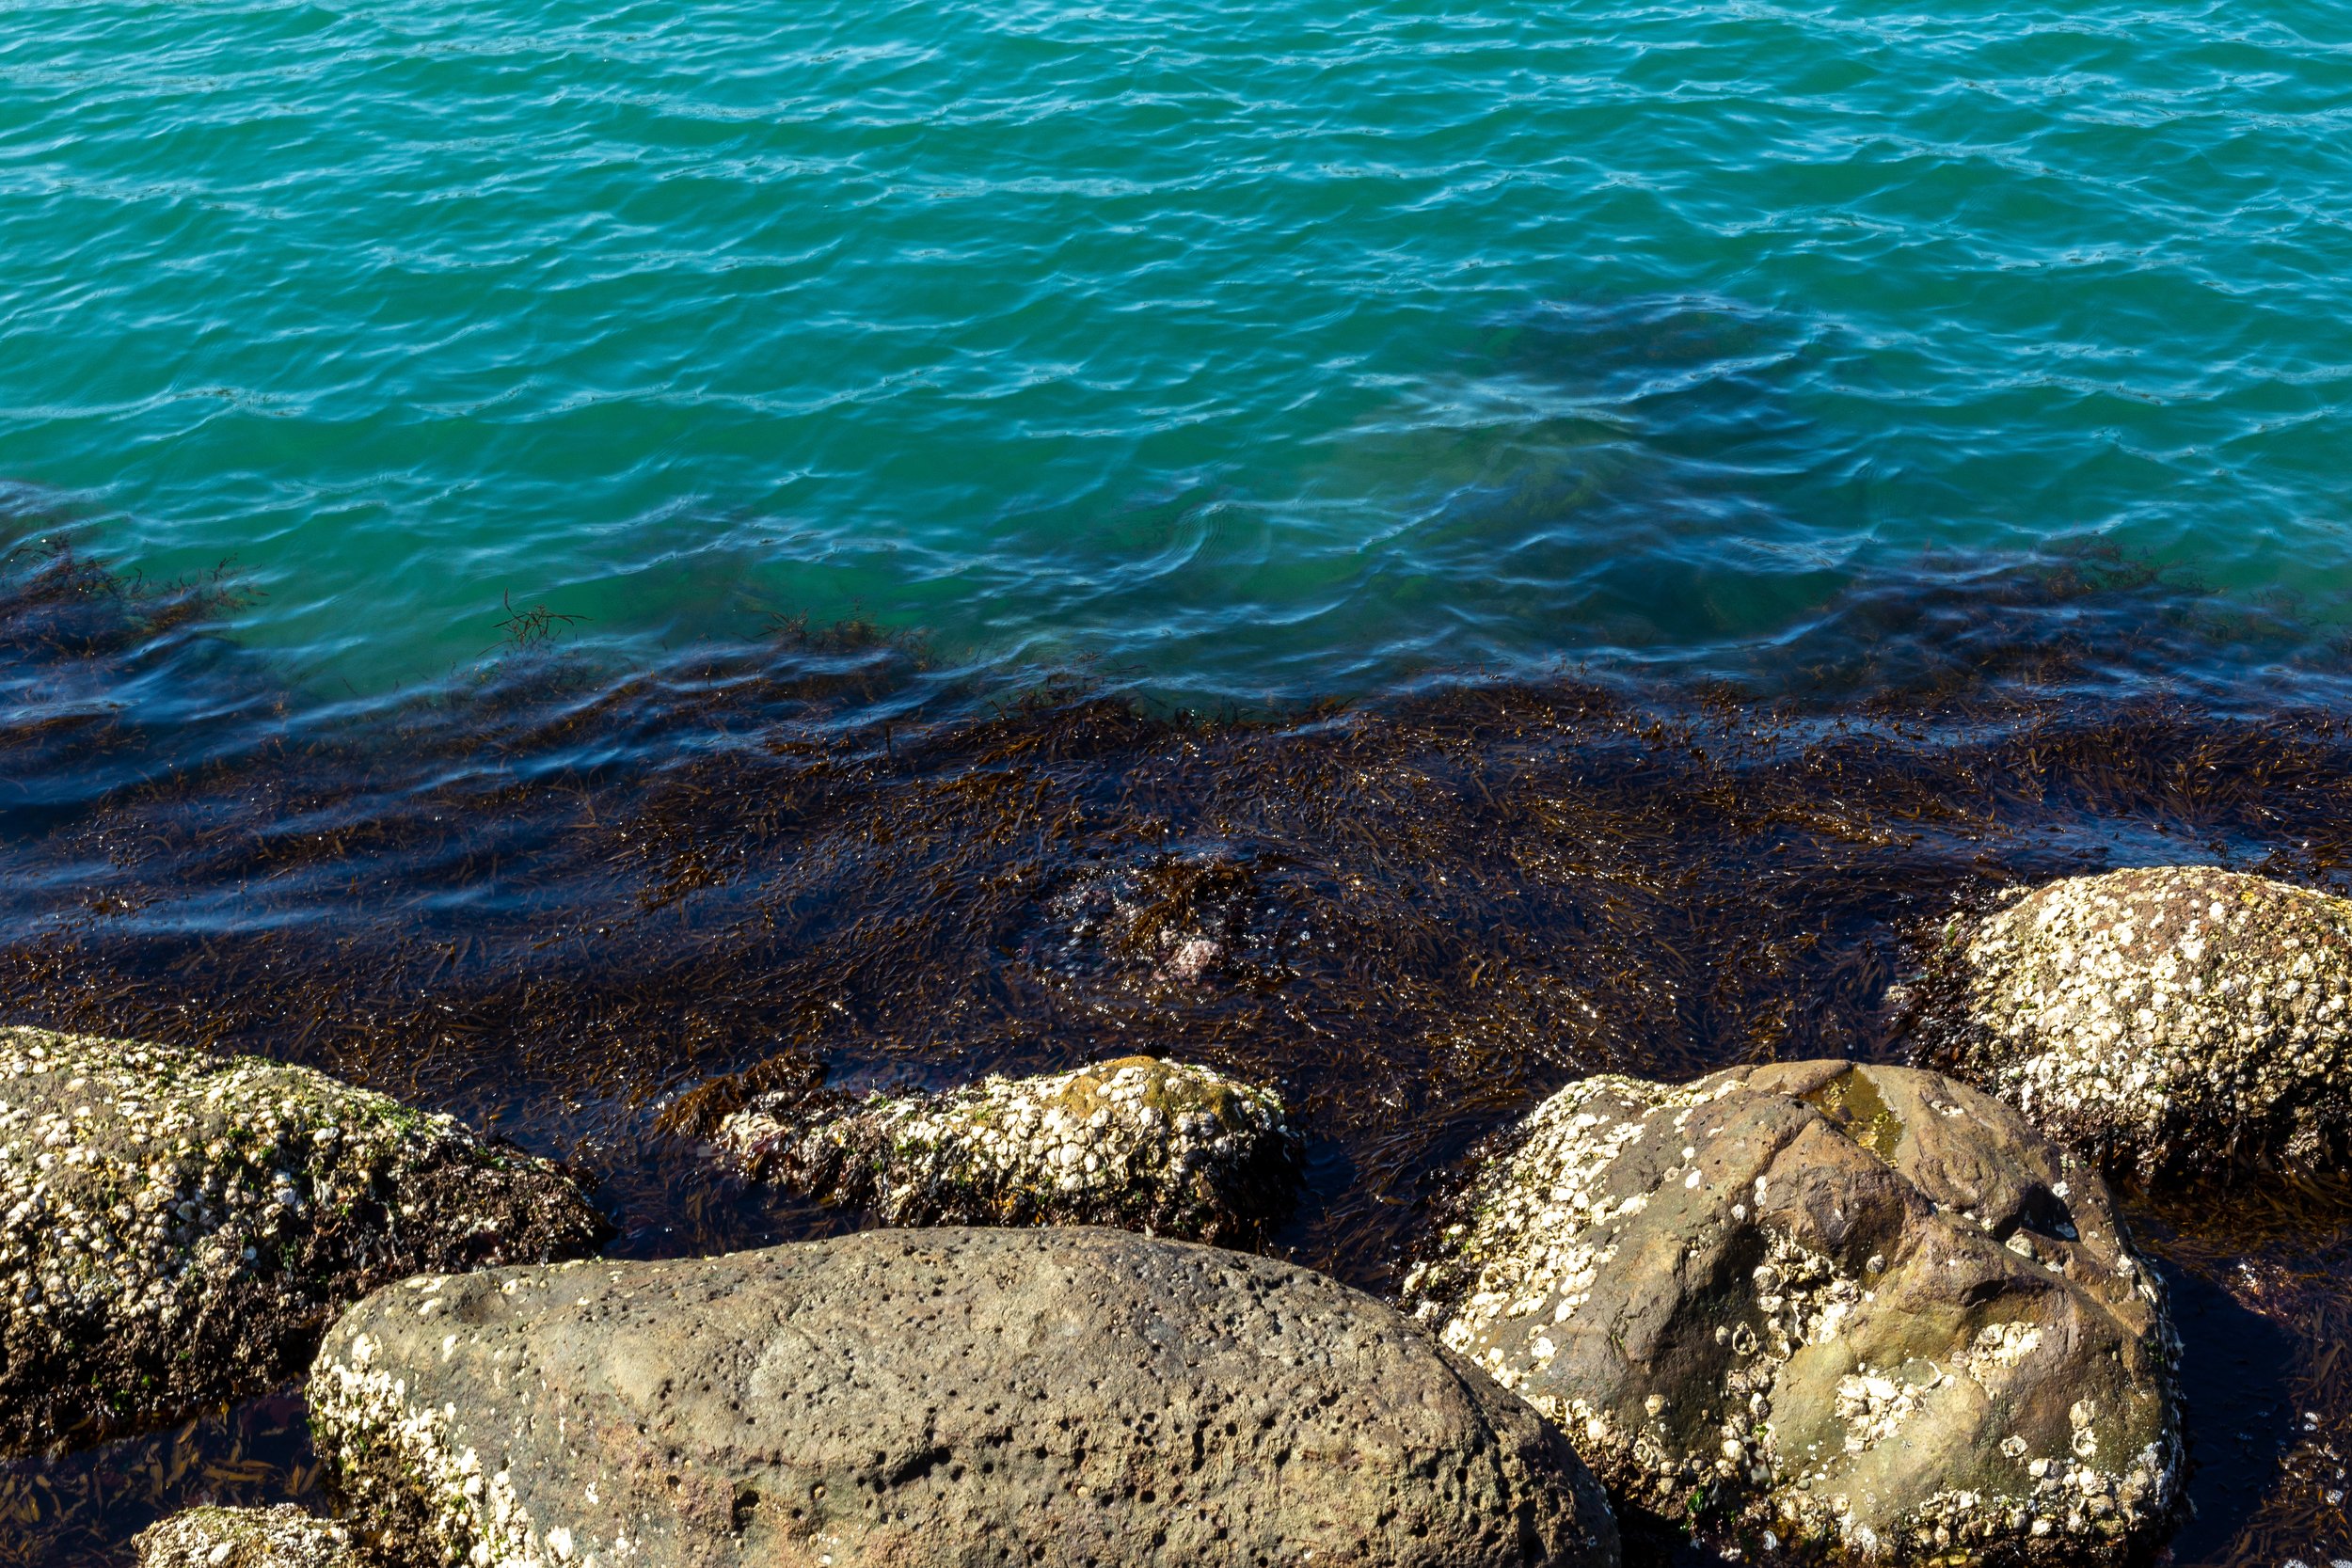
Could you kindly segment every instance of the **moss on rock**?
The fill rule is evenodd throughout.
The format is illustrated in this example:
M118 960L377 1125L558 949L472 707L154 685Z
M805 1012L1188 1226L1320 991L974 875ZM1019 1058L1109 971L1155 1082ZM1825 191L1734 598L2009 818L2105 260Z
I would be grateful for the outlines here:
M192 1408L257 1393L299 1377L331 1312L383 1282L418 1272L575 1256L598 1244L607 1228L570 1178L547 1162L485 1143L448 1117L425 1113L298 1066L20 1027L0 1029L0 1454L93 1442L171 1420Z
M1955 924L1936 959L1915 1059L1979 1084L2020 1108L2032 1121L2108 1168L2147 1179L2253 1164L2316 1173L2352 1164L2352 901L2263 878L2204 866L2160 866L2060 880L2022 895L1982 919Z
M2155 1278L2132 1252L2099 1176L1986 1094L1931 1073L1820 1061L1732 1069L1679 1086L1602 1076L1568 1085L1528 1118L1517 1151L1481 1172L1438 1253L1408 1276L1406 1301L1456 1349L1561 1424L1629 1518L1752 1554L1816 1562L2119 1564L2137 1560L2162 1537L2177 1504L2182 1452L2173 1376L2177 1349Z
M762 1097L725 1119L720 1143L760 1174L827 1201L866 1207L888 1225L1106 1225L1176 1238L1248 1245L1256 1243L1291 1200L1299 1171L1298 1146L1277 1096L1201 1067L1133 1056L1023 1080L993 1076L978 1085L933 1095L875 1096L845 1108L811 1111L805 1100L789 1094Z

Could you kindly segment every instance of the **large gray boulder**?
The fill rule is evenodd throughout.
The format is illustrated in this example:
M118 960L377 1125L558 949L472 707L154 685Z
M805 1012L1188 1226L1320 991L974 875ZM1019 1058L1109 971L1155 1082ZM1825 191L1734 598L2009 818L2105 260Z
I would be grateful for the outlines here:
M2176 1352L2156 1280L2132 1254L2101 1179L1986 1094L1927 1072L1821 1061L1731 1069L1679 1087L1602 1076L1569 1085L1533 1114L1517 1152L1482 1173L1440 1258L1408 1276L1407 1297L1453 1346L1563 1425L1623 1509L1751 1553L1903 1563L1948 1560L2119 1564L2147 1551L2171 1521L2182 1455L2171 1369Z
M487 1146L453 1121L294 1066L24 1028L0 1029L0 1455L99 1440L283 1385L302 1374L333 1311L380 1284L421 1270L579 1255L601 1241L604 1224L567 1177L545 1162Z
M936 1094L876 1095L842 1105L791 1094L763 1095L724 1120L717 1140L754 1173L823 1201L866 1208L884 1225L1104 1225L1176 1238L1248 1246L1290 1206L1299 1171L1298 1145L1278 1096L1200 1066L1132 1055L1057 1073L1017 1079L993 1075L980 1084Z
M518 1269L407 1281L347 1311L324 1344L309 1387L315 1438L362 1516L434 1561L651 1567L751 1564L1204 1568L1216 1564L1610 1565L1618 1561L1615 1528L1600 1492L1560 1433L1385 1306L1314 1273L1248 1255L1098 1229L875 1231L713 1259Z
M2065 879L2033 890L1981 919L1954 927L1925 987L1917 1061L1967 1078L2015 1104L2038 1125L2110 1168L2148 1178L2254 1163L2311 1172L2345 1165L2352 1149L2352 901L2262 878L2203 866L2162 866Z
M346 1527L290 1504L267 1508L237 1508L205 1505L176 1514L142 1531L135 1541L138 1568L363 1568Z

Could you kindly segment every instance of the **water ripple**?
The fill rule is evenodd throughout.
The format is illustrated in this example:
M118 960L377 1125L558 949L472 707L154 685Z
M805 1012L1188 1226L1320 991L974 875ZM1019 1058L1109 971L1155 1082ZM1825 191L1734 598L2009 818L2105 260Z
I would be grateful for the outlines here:
M2227 596L2295 594L2312 649L2334 640L2352 565L2342 470L2352 349L2352 26L2337 5L1942 7L1888 13L1824 2L1437 8L1420 0L1288 6L710 1L509 7L14 0L0 23L0 477L66 497L98 546L159 575L235 560L262 586L240 630L317 676L378 687L472 655L505 593L553 594L622 648L742 629L752 606L922 626L952 658L1103 656L1180 693L1249 697L1328 692L1458 660L1525 666L1618 651L1719 661L1836 623L1850 594L1941 591L1920 560L1958 554L1994 573L2096 540ZM660 570L716 552L723 573Z

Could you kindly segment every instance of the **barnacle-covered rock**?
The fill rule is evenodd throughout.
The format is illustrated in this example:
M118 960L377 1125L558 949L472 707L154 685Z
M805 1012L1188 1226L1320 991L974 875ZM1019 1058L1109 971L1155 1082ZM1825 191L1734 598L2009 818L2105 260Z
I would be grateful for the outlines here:
M373 1537L398 1541L420 1561L492 1568L728 1568L729 1564L853 1568L1019 1563L1040 1568L1231 1568L1273 1562L1381 1568L1615 1568L1619 1543L1605 1498L1561 1434L1386 1306L1312 1272L1251 1255L1095 1228L870 1230L720 1258L507 1270L407 1281L354 1307L327 1335L308 1389L316 1440Z
M1202 1067L1134 1056L1022 1080L993 1076L978 1085L934 1095L874 1096L850 1106L821 1112L791 1095L763 1096L724 1120L718 1140L756 1172L827 1201L867 1208L887 1225L1105 1225L1189 1240L1251 1245L1290 1203L1299 1170L1298 1148L1277 1096Z
M142 1531L135 1541L139 1568L359 1568L360 1561L345 1527L290 1504L268 1508L233 1508L205 1505L176 1514Z
M2018 1106L2038 1125L2110 1168L2148 1178L2253 1163L2312 1172L2352 1163L2352 902L2322 893L2215 867L2165 865L2051 882L1951 931L1929 984L1916 1061L1977 1083Z
M93 1441L162 1423L196 1407L257 1393L298 1378L332 1312L379 1284L422 1270L578 1255L600 1242L606 1227L569 1178L546 1162L486 1145L457 1124L297 1066L24 1028L0 1028L0 1454Z
M2172 1364L2177 1353L2157 1281L2131 1251L2102 1180L1991 1096L1928 1072L1820 1061L1732 1069L1678 1087L1605 1076L1570 1085L1532 1115L1517 1152L1482 1172L1439 1256L1408 1275L1407 1301L1454 1347L1562 1425L1622 1506L1725 1545L1817 1560L2120 1563L2146 1551L2171 1522L2182 1462Z

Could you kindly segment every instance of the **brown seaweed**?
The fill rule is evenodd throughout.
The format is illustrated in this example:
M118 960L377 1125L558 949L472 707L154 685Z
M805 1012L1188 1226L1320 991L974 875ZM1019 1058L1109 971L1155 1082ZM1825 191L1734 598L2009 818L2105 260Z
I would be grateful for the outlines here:
M564 651L559 614L503 610L504 651L453 681L353 716L331 714L209 629L228 584L131 585L68 553L21 556L0 580L0 1018L296 1059L432 1105L590 1170L631 1255L714 1252L855 1224L736 1182L693 1135L742 1093L790 1086L814 1094L1053 1069L1137 1050L1197 1060L1279 1088L1310 1139L1308 1193L1279 1250L1383 1291L1464 1154L1568 1078L1606 1069L1677 1079L1743 1059L1900 1053L1903 987L1940 922L2014 882L2159 858L2217 861L2332 887L2352 875L2352 726L2325 702L2222 702L2160 679L2185 639L2241 634L2148 602L2148 576L2092 564L1906 608L1899 669L1855 639L1840 656L1737 682L1453 681L1313 711L1211 716L1152 707L1101 681L1060 675L1014 690L937 670L920 641L871 627L779 623L769 639L616 673ZM2264 1376L2302 1430L2273 1451L2192 1419L2207 1532L2185 1563L2352 1555L2333 1455L2352 1441L2352 1380L2341 1365L2352 1277L2332 1197L2270 1226L2273 1190L2213 1196L2207 1229L2148 1210L2147 1234L2171 1268L2283 1337ZM12 1562L64 1562L121 1541L157 1504L143 1448L0 1470ZM2105 640L2014 634L2036 593ZM308 1472L284 1468L222 1489L237 1497L298 1493ZM217 1454L230 1425L187 1435Z

